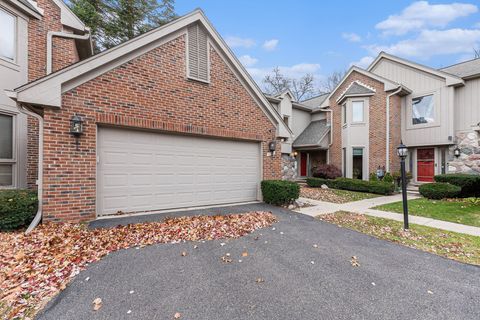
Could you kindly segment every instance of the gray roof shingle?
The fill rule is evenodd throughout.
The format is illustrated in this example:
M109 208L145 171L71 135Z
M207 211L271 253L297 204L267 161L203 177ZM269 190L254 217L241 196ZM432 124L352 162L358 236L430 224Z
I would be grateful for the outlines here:
M447 67L440 69L440 70L462 78L474 76L480 74L480 58L475 59L467 61L460 63Z
M318 107L323 103L330 93L325 93L303 101L302 100L301 104L313 109Z
M345 95L353 95L370 94L375 92L370 89L366 88L366 87L361 85L356 82L353 82L352 84L347 90L344 94Z
M326 120L319 120L317 121L312 121L307 127L295 140L293 144L293 147L307 146L311 146L316 145L320 146L321 140L330 129L330 126L328 126Z

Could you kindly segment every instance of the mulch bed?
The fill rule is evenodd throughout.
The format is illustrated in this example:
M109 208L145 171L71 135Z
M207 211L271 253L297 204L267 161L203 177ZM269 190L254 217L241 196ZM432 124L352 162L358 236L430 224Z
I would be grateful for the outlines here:
M218 216L201 216L169 218L162 222L142 223L105 229L89 229L83 224L59 224L49 223L41 225L28 235L21 232L0 233L0 319L7 319L32 317L54 296L66 287L72 278L91 263L99 260L106 255L117 250L160 243L174 243L184 241L198 241L228 238L237 238L252 232L257 229L268 227L278 220L271 212L256 211L247 213Z
M346 198L333 192L332 190L328 189L316 188L306 187L302 187L300 190L300 197L308 198L310 199L329 202L336 203L345 203L351 201L350 199L346 199Z

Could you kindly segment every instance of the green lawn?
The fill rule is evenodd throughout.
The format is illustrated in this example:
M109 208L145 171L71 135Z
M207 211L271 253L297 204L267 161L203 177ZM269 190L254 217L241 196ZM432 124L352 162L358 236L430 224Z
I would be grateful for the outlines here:
M346 190L335 189L331 189L332 192L342 197L347 200L346 202L358 201L366 199L377 198L375 197L380 197L381 195L363 192L359 192Z
M473 226L480 227L480 204L474 204L462 199L454 200L431 200L424 198L408 200L409 213L413 215L427 217L440 220L463 224ZM374 207L373 209L401 213L403 212L402 201Z
M480 237L451 232L429 227L411 224L408 232L403 230L403 223L388 219L373 217L360 214L345 212L337 212L333 214L321 215L317 217L318 219L335 224L339 226L355 230L382 239L394 242L403 245L439 255L455 260L472 264L480 265Z

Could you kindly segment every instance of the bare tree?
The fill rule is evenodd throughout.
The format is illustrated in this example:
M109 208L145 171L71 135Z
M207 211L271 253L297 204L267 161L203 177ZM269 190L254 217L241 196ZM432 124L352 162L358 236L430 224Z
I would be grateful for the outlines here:
M478 48L473 48L474 52L474 59L476 59L480 58L480 47Z
M320 94L329 93L333 91L338 84L342 80L346 73L346 71L334 71L333 73L328 76L325 80L320 82L320 86L319 90L318 90Z
M311 74L307 74L297 79L288 77L281 73L280 69L277 67L272 70L272 73L265 76L263 80L264 90L269 94L275 95L285 91L286 90L290 90L294 97L296 101L312 96L315 92L314 87L314 76Z

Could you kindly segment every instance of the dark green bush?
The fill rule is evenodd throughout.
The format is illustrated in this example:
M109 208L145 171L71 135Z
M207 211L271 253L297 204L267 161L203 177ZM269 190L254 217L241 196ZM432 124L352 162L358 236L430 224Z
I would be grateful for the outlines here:
M322 185L326 185L330 188L336 188L335 182L337 181L335 180L319 178L307 178L307 185L310 187L321 187Z
M290 203L295 200L299 197L300 188L298 184L294 182L279 180L265 180L261 182L261 188L264 202L275 205L285 205Z
M367 181L356 179L343 178L335 179L336 188L346 190L363 192L367 192L376 194L389 195L393 193L395 189L394 184L390 183L387 183L379 181Z
M356 179L342 178L338 178L334 180L315 178L307 178L307 185L311 187L320 187L324 184L328 186L329 188L363 192L375 193L376 194L388 195L393 193L395 188L393 183L386 183L379 181L367 181Z
M419 187L419 191L421 195L429 199L435 199L454 198L458 196L462 189L458 186L447 183L438 182L434 183L424 184Z
M436 175L434 178L436 182L449 183L453 185L461 187L461 192L458 196L463 198L470 197L480 197L480 175L462 174L443 174L441 175Z
M0 231L6 231L13 230L26 225L32 221L37 209L37 196L36 192L28 190L20 190L0 190Z
M371 172L369 175L369 180L372 181L378 181L378 178L376 172Z
M386 183L392 183L394 182L394 178L392 176L388 171L383 178L382 181Z

